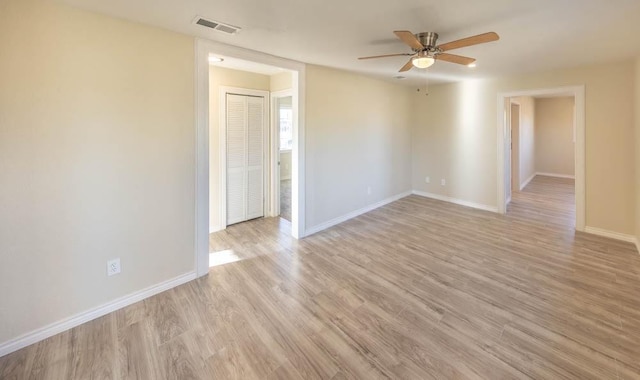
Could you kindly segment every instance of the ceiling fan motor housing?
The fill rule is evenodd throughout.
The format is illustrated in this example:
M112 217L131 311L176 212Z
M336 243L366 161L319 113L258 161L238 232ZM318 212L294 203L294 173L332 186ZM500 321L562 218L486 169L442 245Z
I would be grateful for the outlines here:
M422 33L416 34L416 38L419 40L422 45L426 47L429 51L434 50L435 50L436 44L438 38L438 34L433 32L424 32Z

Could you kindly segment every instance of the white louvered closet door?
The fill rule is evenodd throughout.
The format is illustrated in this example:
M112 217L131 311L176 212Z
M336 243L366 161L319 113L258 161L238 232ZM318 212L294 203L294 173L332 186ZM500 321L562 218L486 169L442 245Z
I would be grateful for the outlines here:
M246 97L247 101L247 147L247 220L264 216L263 206L264 176L263 162L264 152L264 138L263 133L264 129L263 122L264 121L263 108L264 102L262 97Z
M263 202L264 182L264 164L263 160L264 152L264 99L261 97L227 94L226 99L227 131L227 226L236 223L263 216L264 212Z

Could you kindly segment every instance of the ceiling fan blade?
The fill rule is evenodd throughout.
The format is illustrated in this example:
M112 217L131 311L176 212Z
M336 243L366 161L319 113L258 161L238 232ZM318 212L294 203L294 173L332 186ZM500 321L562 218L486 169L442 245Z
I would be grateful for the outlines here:
M445 61L462 65L467 65L471 64L476 61L476 59L468 57L457 55L446 53L440 53L435 56L435 59Z
M474 45L484 43L495 41L499 39L499 35L494 32L490 32L482 34L465 38L447 43L438 46L437 48L442 51L446 51L460 48Z
M379 58L389 57L400 56L409 56L413 54L409 53L400 53L398 54L394 54L380 55L374 56L360 57L357 59L361 60Z
M413 66L412 59L411 59L398 71L400 72L404 72L409 70L414 67Z
M425 48L424 47L412 32L408 31L394 31L394 34L406 44L412 48L418 50L422 50Z

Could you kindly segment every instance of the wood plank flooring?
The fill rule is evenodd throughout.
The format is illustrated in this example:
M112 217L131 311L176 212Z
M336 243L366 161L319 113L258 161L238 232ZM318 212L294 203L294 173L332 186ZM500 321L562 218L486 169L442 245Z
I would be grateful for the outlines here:
M508 214L504 216L415 196L408 197L300 241L289 238L289 223L277 217L239 224L211 236L211 252L233 252L238 261L212 267L209 275L0 358L0 379L470 379L640 379L640 257L633 245L573 231L572 181L537 177L524 191L513 195Z

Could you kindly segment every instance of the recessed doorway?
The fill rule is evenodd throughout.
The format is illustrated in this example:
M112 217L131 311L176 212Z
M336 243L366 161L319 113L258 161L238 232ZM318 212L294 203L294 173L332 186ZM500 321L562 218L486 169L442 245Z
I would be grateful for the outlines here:
M585 231L585 145L585 102L583 86L504 93L498 95L498 192L498 204L500 213L507 213L519 204L530 208L526 215L541 214L546 201L552 214L562 208L566 226L579 231ZM552 113L551 120L547 120L540 112L543 108Z
M205 40L197 40L196 45L197 126L196 221L196 247L195 252L198 276L206 275L209 269L209 236L210 232L224 230L227 224L228 196L228 176L226 163L229 143L227 139L225 121L211 112L216 104L221 110L220 99L219 85L248 90L259 89L255 82L244 82L237 76L238 81L231 83L222 83L212 84L212 80L221 77L211 73L210 62L236 63L235 67L226 69L243 72L267 69L276 71L261 74L267 76L268 93L286 90L290 91L291 134L290 193L290 222L287 229L293 238L299 238L305 236L304 219L304 118L304 86L305 66L297 62L266 55L261 53ZM274 206L274 198L280 200L279 187L280 183L279 172L275 166L279 159L279 148L274 135L270 132L272 128L267 128L263 161L262 174L258 175L264 184L262 195L257 196L256 200L264 201L264 217L275 217L280 210ZM268 126L272 107L267 104L266 110ZM284 82L288 83L288 87L281 87ZM288 82L281 79L288 76ZM273 183L279 184L275 190ZM219 169L216 177L215 170Z
M272 104L272 134L275 138L274 150L277 150L277 162L275 166L277 182L274 200L274 215L278 215L282 218L290 222L291 220L291 196L292 168L293 125L292 95L290 90L275 92L271 94Z

